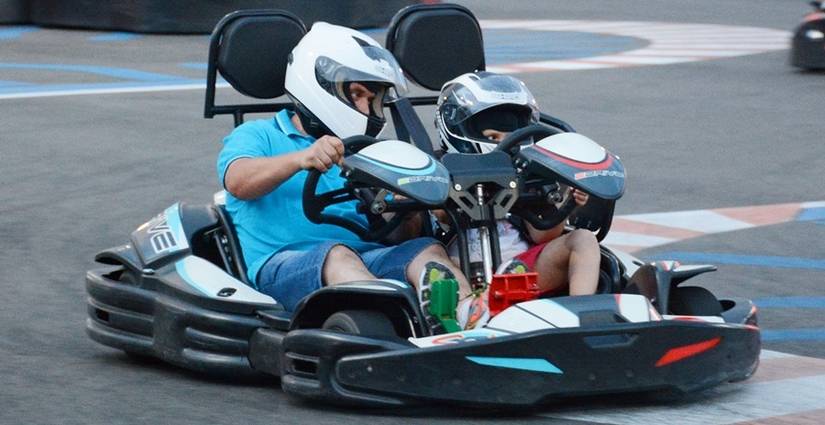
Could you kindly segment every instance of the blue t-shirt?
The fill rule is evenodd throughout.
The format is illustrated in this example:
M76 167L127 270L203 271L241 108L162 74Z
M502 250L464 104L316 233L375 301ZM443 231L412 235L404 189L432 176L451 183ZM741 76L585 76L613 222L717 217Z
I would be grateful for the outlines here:
M249 280L256 285L258 272L269 258L277 252L288 250L307 251L319 243L331 240L342 242L360 253L383 246L362 241L357 235L339 226L314 224L305 217L302 205L302 191L308 171L299 171L271 192L253 200L244 200L236 198L227 191L226 208L235 226L245 261ZM250 121L238 127L223 140L224 145L217 160L218 181L224 186L225 173L232 161L241 158L269 157L295 152L309 147L316 139L299 133L290 120L292 113L284 110L275 115L273 119ZM322 193L343 187L345 180L340 176L341 168L334 166L319 178L317 193ZM367 225L366 217L356 212L355 201L329 206L324 213L345 217Z

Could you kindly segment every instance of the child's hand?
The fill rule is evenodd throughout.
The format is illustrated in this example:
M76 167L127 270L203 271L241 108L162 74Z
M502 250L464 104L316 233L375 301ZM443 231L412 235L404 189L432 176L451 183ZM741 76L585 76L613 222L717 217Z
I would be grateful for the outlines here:
M578 206L583 206L587 203L589 199L589 195L586 193L576 189L573 189L572 194L573 198L574 196L575 201Z

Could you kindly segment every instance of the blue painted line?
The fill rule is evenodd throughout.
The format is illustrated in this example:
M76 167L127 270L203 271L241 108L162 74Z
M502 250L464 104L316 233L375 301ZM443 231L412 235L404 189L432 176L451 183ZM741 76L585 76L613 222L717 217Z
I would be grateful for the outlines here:
M677 252L667 252L653 255L650 259L657 260L662 260L673 259L685 262L695 262L717 264L741 265L752 266L776 268L786 268L820 270L825 270L825 260L796 257L772 256L740 255L716 253L688 252Z
M178 64L178 66L184 68L202 70L206 70L208 69L208 65L207 63L195 62L186 62Z
M825 309L825 297L815 297L793 296L787 297L770 297L755 299L754 302L758 308L795 308L818 309Z
M128 80L151 82L155 82L186 81L182 77L142 71L124 68L82 65L46 64L8 63L0 63L0 69L48 71L86 73Z
M825 341L825 329L797 329L775 330L763 330L761 332L761 339L765 342L800 341Z
M501 64L533 61L573 59L617 53L642 47L649 43L645 40L633 37L569 31L532 31L508 29L484 30L486 60L487 64Z
M109 89L126 89L146 87L171 86L190 84L205 84L205 80L201 79L182 79L180 80L157 82L130 82L108 83L86 84L59 84L27 85L4 87L0 87L0 94L36 93L84 90Z
M518 358L467 356L466 358L475 363L487 366L499 367L522 370L556 374L564 374L561 370L553 364L545 359L537 358Z
M31 86L33 84L24 82L7 80L0 80L0 89L7 87Z
M0 40L4 40L15 39L20 37L24 34L34 32L39 30L39 28L34 26L16 26L14 27L0 29Z
M89 38L90 41L98 42L121 41L128 41L140 38L140 35L134 33L124 32L113 32L94 36Z
M814 221L818 222L825 219L825 207L819 207L815 208L810 208L802 210L800 214L796 218L797 221Z

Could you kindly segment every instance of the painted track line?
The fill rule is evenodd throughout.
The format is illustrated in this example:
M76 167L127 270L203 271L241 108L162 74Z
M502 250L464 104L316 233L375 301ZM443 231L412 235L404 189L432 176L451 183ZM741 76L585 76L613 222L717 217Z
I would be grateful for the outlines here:
M604 242L609 246L615 247L631 253L643 249L675 242L704 235L796 221L816 221L825 219L825 201L778 204L745 207L682 211L659 213L622 215L615 218L610 232Z
M536 72L614 68L633 66L662 65L735 57L787 49L790 37L789 32L766 28L684 23L589 21L543 20L539 21L519 20L484 20L480 22L484 29L507 29L537 31L573 31L640 38L649 42L647 46L607 56L551 61L538 61L492 65L487 68L493 72L511 73ZM584 67L582 63L599 66ZM664 51L671 48L679 53ZM697 53L685 53L695 49Z
M85 95L119 94L126 93L160 92L167 91L198 90L205 90L205 82L203 83L175 84L145 85L141 85L110 88L96 88L69 90L54 90L12 93L0 94L0 100L5 99L15 99ZM220 88L230 87L228 83L217 83L215 87Z
M658 403L652 402L625 402L617 405L589 403L585 406L566 407L551 413L542 414L543 417L617 424L662 423L697 424L715 424L719 425L758 420L768 424L769 419L789 416L800 417L815 415L825 408L825 396L821 393L825 385L825 360L763 350L760 358L761 364L754 377L743 382L718 386L683 401Z

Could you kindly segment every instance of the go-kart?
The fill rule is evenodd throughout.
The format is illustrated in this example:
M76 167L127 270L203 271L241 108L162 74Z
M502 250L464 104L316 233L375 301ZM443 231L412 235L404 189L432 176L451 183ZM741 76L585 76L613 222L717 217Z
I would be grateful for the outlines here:
M793 66L805 69L825 69L825 8L822 1L818 0L809 3L814 7L814 11L805 16L802 23L796 29L792 40L791 57L791 63Z
M245 267L231 221L218 198L205 207L177 203L133 232L128 244L100 252L95 259L108 267L87 272L88 311L87 332L93 340L138 356L154 357L188 369L224 376L277 375L285 392L297 396L347 404L392 406L434 402L489 406L525 406L570 396L668 390L681 393L748 378L757 367L760 345L755 309L748 299L717 300L707 289L679 285L695 275L713 270L712 266L685 266L672 262L649 264L603 247L597 296L542 298L525 285L491 287L491 296L504 301L500 312L482 329L438 334L426 319L412 286L391 280L360 281L323 288L305 297L294 312L285 311L275 299L254 290L246 280ZM346 153L341 169L348 183L340 190L317 194L318 172L310 172L304 191L304 213L314 222L341 225L367 240L381 240L407 215L438 208L446 210L458 232L462 270L485 285L502 279L491 274L500 261L494 222L513 213L539 228L553 227L570 214L570 200L558 199L563 185L584 190L595 200L590 210L578 212L569 223L594 231L601 239L608 233L614 203L624 193L624 169L619 159L588 138L572 132L561 120L544 116L542 125L515 131L492 152L482 155L447 154L439 160L417 144L426 138L410 105L427 103L426 98L411 98L389 104L400 140L377 140L363 136L345 139ZM304 26L286 12L259 12L231 14L217 25L210 54L211 83L216 66L232 85L254 95L259 87L241 84L249 67L221 64L221 56L240 62L232 53L233 42L271 31L283 39L285 28L293 28L296 42ZM463 7L439 4L410 7L399 12L389 30L395 45L417 49L407 34L421 34L418 25L430 25L433 19L454 19L453 28L474 24L475 18ZM324 213L328 205L356 200L361 211L375 218L368 227ZM474 228L485 234L481 272L475 274L468 259L465 231ZM266 107L257 105L216 109L234 114L237 123L244 113ZM207 114L214 111L214 87L207 90Z

